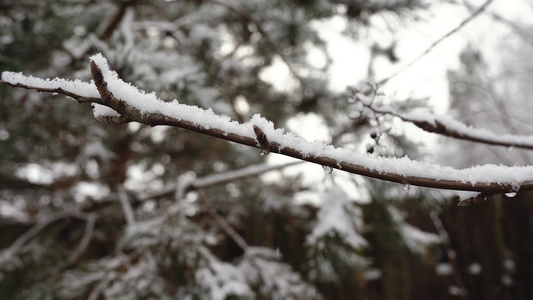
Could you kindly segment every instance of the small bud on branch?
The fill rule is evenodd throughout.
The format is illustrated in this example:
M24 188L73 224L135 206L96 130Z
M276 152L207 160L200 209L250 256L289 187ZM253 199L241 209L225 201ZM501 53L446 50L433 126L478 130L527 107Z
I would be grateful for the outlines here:
M267 154L270 153L271 149L271 147L270 143L267 138L266 135L258 126L254 125L253 126L254 132L256 136L256 138L259 144L261 149L263 152L263 154Z
M104 77L101 70L96 63L92 60L90 62L90 66L91 74L94 80L95 84L99 91L102 86L107 86L107 82L105 82Z

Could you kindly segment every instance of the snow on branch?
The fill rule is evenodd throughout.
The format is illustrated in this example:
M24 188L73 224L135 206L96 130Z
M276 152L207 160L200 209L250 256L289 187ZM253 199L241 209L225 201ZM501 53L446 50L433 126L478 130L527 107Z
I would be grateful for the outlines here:
M418 113L411 113L409 114L398 114L397 116L403 120L414 124L420 128L426 131L460 139L492 145L521 148L533 150L533 136L502 134L495 133L486 129L474 128L451 118L447 116Z
M411 185L444 189L474 191L490 194L513 192L520 190L533 190L533 166L513 167L490 165L478 166L466 169L457 169L424 162L414 161L408 158L380 157L332 146L321 142L310 142L290 133L286 133L283 129L275 129L274 124L257 114L246 123L242 124L232 120L228 117L215 114L210 108L206 110L195 106L182 104L177 101L165 102L157 98L154 93L147 93L121 80L116 73L109 68L107 61L101 54L90 57L91 66L95 87L88 83L63 79L45 80L10 72L3 72L1 83L38 91L60 93L73 98L80 102L93 102L95 116L98 120L113 124L136 122L152 126L165 125L182 128L256 148L288 156L348 172L382 180ZM258 134L263 140L263 133L265 140L259 141ZM264 149L267 141L269 149ZM254 130L254 126L260 130Z
M363 107L367 108L376 114L381 115L391 115L397 117L403 121L411 123L425 131L459 139L475 142L498 146L513 147L533 150L533 135L520 135L502 134L496 133L486 129L480 128L475 128L467 125L448 116L419 112L401 113L390 107L377 107L362 95L356 94L352 97L361 103Z

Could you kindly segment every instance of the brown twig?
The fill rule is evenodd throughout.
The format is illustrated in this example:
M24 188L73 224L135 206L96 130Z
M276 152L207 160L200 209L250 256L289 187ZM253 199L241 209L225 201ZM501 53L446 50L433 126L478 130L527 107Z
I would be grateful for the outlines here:
M31 90L35 90L41 92L45 92L61 94L72 98L78 101L78 103L93 103L104 104L102 98L85 97L65 90L61 88L38 88L31 86L19 83L14 84L0 79L0 84L3 84L15 87Z
M533 142L525 136L511 135L499 135L493 134L493 137L488 137L485 135L469 131L462 131L456 130L457 126L450 126L446 122L439 120L439 116L428 115L431 120L426 120L399 113L387 108L378 108L371 105L362 104L373 112L379 114L384 114L397 117L403 121L411 123L423 130L427 132L439 134L445 136L473 142L496 146L513 147L531 150L533 150ZM456 120L449 120L459 126L467 128L468 126Z
M269 141L270 151L313 163L372 178L403 184L407 182L411 185L416 186L455 190L474 191L490 194L513 192L517 190L533 190L533 180L527 180L520 182L499 182L479 181L475 182L459 179L447 179L404 175L402 171L391 172L383 168L376 169L359 164L341 161L337 158L325 156L305 154L301 150ZM110 107L121 114L120 120L126 122L137 122L151 126L164 125L181 128L204 134L256 148L261 148L256 138L227 132L221 129L201 126L193 122L171 117L162 113L142 112L130 105L127 101L117 99L113 96L110 102L100 98L93 102ZM61 89L55 89L55 92L65 94L73 98L73 92L64 93ZM87 101L91 99L75 95L75 99ZM45 91L37 86L32 89L40 91ZM32 88L28 86L24 88Z
M526 149L533 150L533 144L525 140L516 140L512 142L510 141L501 140L489 138L479 135L471 134L467 132L463 132L457 131L453 128L451 128L446 124L442 122L435 118L433 124L426 121L416 120L403 116L397 116L404 121L410 122L417 126L425 131L439 134L441 135L469 141L487 144L496 146L513 147Z
M131 121L128 117L123 115L133 111L138 115L141 112L130 106L129 108L124 100L117 99L109 90L101 70L95 62L91 59L90 66L91 72L95 85L103 100L103 104L109 107L113 107L121 116L98 116L97 119L102 122L109 124L113 124L117 125L126 123Z

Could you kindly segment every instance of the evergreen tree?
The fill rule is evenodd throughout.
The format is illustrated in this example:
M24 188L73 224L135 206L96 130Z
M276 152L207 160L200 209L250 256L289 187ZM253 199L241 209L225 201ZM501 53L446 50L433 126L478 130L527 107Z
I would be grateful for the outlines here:
M0 296L12 299L308 299L425 298L427 290L416 285L420 278L442 289L444 285L419 274L434 274L429 245L439 241L428 223L429 214L415 219L416 213L440 201L443 195L411 188L409 182L389 184L335 172L325 166L321 185L309 184L303 176L278 171L290 165L266 165L267 149L259 150L169 126L151 127L134 123L112 126L96 122L89 111L102 109L65 101L63 95L40 93L0 86L0 224ZM421 156L415 143L391 126L393 116L372 111L371 105L384 103L377 86L370 83L356 84L340 94L332 91L327 81L330 59L320 25L339 18L345 20L347 37L372 29L375 20L412 16L429 7L423 0L379 1L286 1L270 0L240 1L218 0L192 1L131 0L117 1L6 1L0 4L0 69L47 77L58 77L88 81L95 79L88 66L89 57L100 52L121 79L170 103L176 98L180 103L199 106L242 123L259 113L283 129L292 117L307 114L320 117L331 133L331 142L337 146L365 151L375 156ZM267 76L269 68L282 64L291 77L285 90L274 86ZM384 55L393 64L396 60L393 47L379 50L374 42L362 40L374 55ZM422 105L424 101L412 100L389 104L400 113ZM319 68L308 57L318 51L327 63ZM275 171L275 181L261 175Z
M517 190L518 192L492 196L477 209L464 211L453 208L444 209L443 219L450 236L450 245L457 257L458 263L457 267L470 294L480 299L527 299L533 295L533 290L529 288L532 266L530 261L532 232L526 224L532 211L530 192ZM486 128L502 134L528 135L531 131L529 110L531 106L530 98L531 64L526 58L532 53L531 38L526 32L530 26L518 23L503 23L506 29L505 38L497 41L489 40L480 42L494 44L499 54L499 60L491 59L492 52L486 51L479 45L469 44L460 54L460 69L448 72L451 101L451 112L457 119L475 127ZM517 165L532 164L531 150L511 147L489 147L474 143L459 140L447 142L447 148L442 158L453 166L464 167L486 163ZM457 156L455 149L468 149ZM493 18L502 21L498 14L492 14ZM487 237L486 231L495 233Z

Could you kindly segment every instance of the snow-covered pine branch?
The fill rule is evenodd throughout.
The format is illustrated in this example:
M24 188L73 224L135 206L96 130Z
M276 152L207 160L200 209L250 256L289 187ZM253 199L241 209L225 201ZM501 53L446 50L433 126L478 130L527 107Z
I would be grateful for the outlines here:
M147 93L121 80L116 73L110 69L106 59L98 53L90 58L94 84L63 79L46 80L25 76L19 73L3 72L1 83L39 91L59 93L74 98L80 103L87 102L93 103L94 115L98 120L114 124L137 122L151 126L164 125L182 128L245 145L262 149L265 153L264 144L259 142L256 127L264 134L268 142L269 151L348 172L387 181L417 186L457 190L476 191L485 195L523 190L533 190L533 166L513 167L490 165L478 166L466 169L457 169L424 162L414 161L408 158L378 157L344 148L339 148L320 142L309 142L291 133L287 133L282 129L275 129L273 123L258 115L254 115L249 122L242 124L232 120L228 117L215 114L210 108L206 110L198 107L182 104L177 101L165 102L158 99L154 93Z

